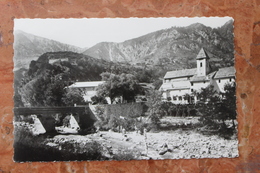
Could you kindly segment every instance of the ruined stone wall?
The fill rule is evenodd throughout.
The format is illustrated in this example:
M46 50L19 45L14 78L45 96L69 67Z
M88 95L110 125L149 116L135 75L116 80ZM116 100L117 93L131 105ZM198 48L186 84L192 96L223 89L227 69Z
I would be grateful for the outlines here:
M143 116L145 112L145 108L148 107L143 103L127 103L125 104L111 104L105 105L105 113L107 116L111 116L112 115L118 117L122 116L123 117L129 117L133 118Z

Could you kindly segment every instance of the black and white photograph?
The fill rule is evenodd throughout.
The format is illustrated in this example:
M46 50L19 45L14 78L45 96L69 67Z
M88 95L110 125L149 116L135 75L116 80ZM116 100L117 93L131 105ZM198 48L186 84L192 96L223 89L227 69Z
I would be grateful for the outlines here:
M14 162L30 162L75 161L138 160L186 159L217 158L232 158L239 157L237 133L236 94L236 75L234 53L234 20L230 17L172 17L168 18L105 18L33 19L26 18L14 19L14 110Z

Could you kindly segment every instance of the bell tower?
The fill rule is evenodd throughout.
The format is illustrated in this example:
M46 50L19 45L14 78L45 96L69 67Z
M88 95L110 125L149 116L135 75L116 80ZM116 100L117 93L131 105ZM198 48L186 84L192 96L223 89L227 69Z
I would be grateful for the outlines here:
M209 59L209 58L207 54L204 49L203 47L199 52L196 58L197 64L197 76L205 76L210 72Z

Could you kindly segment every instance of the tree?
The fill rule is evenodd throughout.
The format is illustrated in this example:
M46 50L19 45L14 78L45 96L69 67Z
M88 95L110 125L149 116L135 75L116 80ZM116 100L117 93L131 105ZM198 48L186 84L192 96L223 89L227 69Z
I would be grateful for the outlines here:
M14 106L17 107L24 107L24 103L22 102L22 98L20 94L19 94L17 90L14 92L14 98L13 96L14 102Z
M47 87L45 91L44 92L44 97L45 105L48 106L63 106L65 105L62 99L66 92L65 88L67 85L67 83L66 82L62 80L62 76L58 75L54 75L56 76L50 77L50 81L47 85Z
M156 90L157 89L158 90L161 86L163 83L164 82L160 79L156 80L153 82L153 84Z
M197 104L198 109L197 109L199 116L200 114L200 119L199 119L205 126L209 126L209 128L216 128L217 125L215 121L217 117L215 117L219 114L219 110L217 109L220 98L218 93L215 89L214 91L214 86L210 85L205 88L203 88L198 92L196 94L199 101L199 104Z
M125 102L133 101L135 96L141 93L142 92L142 88L138 83L134 75L130 74L123 73L119 75L118 75L111 73L106 72L101 74L102 78L105 82L97 87L97 96L105 97L109 97L111 100L112 103L114 101L116 97L122 97L122 101L127 101Z
M220 110L223 116L222 119L223 123L226 119L232 120L233 124L233 127L235 127L235 125L234 121L236 118L236 86L234 82L233 83L229 83L224 86L224 93L222 93L222 97L223 97L221 104L222 104L222 108Z
M201 116L199 120L203 123L204 126L211 130L214 130L220 134L218 135L229 138L231 136L232 136L235 131L235 125L234 121L236 118L236 107L235 88L235 84L233 83L231 84L226 84L224 88L224 93L219 93L215 91L213 86L208 86L207 88L203 89L199 92L198 91L198 96L200 100L204 102L197 105L198 111L200 115ZM226 120L232 120L233 124L233 125L232 129L228 128L226 124Z
M206 103L210 102L211 104L211 102L215 102L219 101L220 97L219 99L219 93L215 90L213 85L209 85L205 88L200 88L202 89L198 92L196 94L198 98L201 102Z
M106 99L103 97L98 96L94 95L96 96L91 97L92 104L108 104Z
M160 123L160 119L164 113L162 107L162 92L161 92L157 90L149 90L146 92L147 102L148 109L147 111L148 115L148 119L150 119L152 124L155 125L155 126L157 129Z
M61 99L65 106L74 106L75 104L78 105L85 105L86 103L83 97L82 98L83 92L81 89L73 88L74 89L70 88L66 88Z
M84 104L83 94L79 91L74 90L74 91L65 88L71 84L70 79L66 77L67 75L65 69L61 68L57 66L53 65L52 68L42 70L41 74L32 77L32 79L20 88L19 87L19 91L21 94L21 99L26 106L72 106L76 103L77 104Z

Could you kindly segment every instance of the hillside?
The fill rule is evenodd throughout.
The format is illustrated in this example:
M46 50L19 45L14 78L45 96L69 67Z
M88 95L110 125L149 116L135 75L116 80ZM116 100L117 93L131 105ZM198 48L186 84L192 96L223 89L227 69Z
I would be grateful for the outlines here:
M90 81L101 80L100 74L104 71L108 63L103 60L98 60L93 58L86 55L81 54L72 52L47 52L40 56L37 60L33 60L30 62L29 69L21 69L14 71L15 77L15 81L14 85L15 93L14 99L15 101L15 106L21 107L26 106L64 106L65 103L70 100L63 98L70 97L74 97L80 93L68 93L68 91L64 89L71 84L76 81ZM67 94L71 94L70 96Z
M47 52L68 51L76 52L80 52L83 50L82 49L75 46L69 45L45 38L37 36L21 31L15 31L14 36L15 40L14 41L14 55L15 69L23 68L27 68L28 70L28 66L32 60L36 60L39 56Z
M213 29L202 24L196 23L186 27L174 27L167 29L161 30L136 38L119 43L103 42L99 43L83 52L86 55L88 55L98 59L102 59L115 62L125 62L141 66L162 66L167 69L168 68L178 69L187 68L191 68L195 66L195 58L197 54L202 47L206 50L211 58L210 61L217 67L229 66L234 64L233 59L233 21L231 20L221 27Z
M96 59L86 55L78 53L72 52L47 52L40 56L37 60L33 60L30 62L29 69L20 68L20 69L14 71L15 79L14 85L15 93L14 100L15 98L15 106L23 106L27 105L42 106L46 105L48 103L41 103L49 99L54 95L56 95L63 91L65 87L77 81L97 81L101 80L100 73L107 72L115 74L120 74L124 73L133 74L139 82L153 83L157 89L161 84L161 80L158 80L166 73L156 68L147 69L145 68L139 68L133 65L129 64L118 63L110 61L106 61L101 59ZM38 94L40 96L35 96Z

